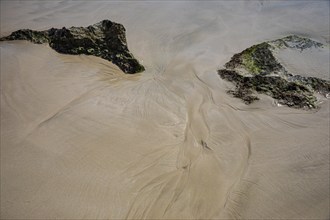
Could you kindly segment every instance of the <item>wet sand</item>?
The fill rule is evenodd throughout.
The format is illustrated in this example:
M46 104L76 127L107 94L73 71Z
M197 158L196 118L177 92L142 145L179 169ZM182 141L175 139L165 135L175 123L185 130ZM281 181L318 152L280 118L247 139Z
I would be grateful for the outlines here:
M188 2L184 1L161 2L143 1L136 2L86 1L61 2L57 1L1 1L1 37L21 28L42 30L54 27L86 26L107 18L124 25L127 31L128 48L145 66L147 71L134 75L126 75L110 62L91 56L76 56L59 54L46 45L35 45L26 41L1 42L1 219L256 219L329 219L329 99L319 96L320 109L307 111L278 106L274 100L266 96L260 96L261 100L251 105L246 105L225 92L234 85L220 79L216 70L227 62L232 55L254 44L292 34L302 34L329 45L329 3L325 1L296 1L292 2L272 1L233 2L223 1ZM294 56L289 50L279 55L290 71L326 78L329 74L329 50L320 52L314 51ZM320 58L313 58L312 53L317 53Z

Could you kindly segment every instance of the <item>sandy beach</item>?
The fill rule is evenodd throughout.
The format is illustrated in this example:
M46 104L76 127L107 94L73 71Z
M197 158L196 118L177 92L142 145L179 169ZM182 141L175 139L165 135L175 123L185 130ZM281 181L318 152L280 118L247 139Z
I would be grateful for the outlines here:
M226 93L234 85L221 79L217 72L233 55L255 44L294 34L305 36L326 45L325 49L300 52L285 50L276 56L295 74L314 76L330 80L329 47L329 1L36 1L1 1L1 37L19 29L45 30L54 27L87 26L106 19L123 24L126 29L128 48L146 68L144 72L132 75L125 74L111 62L92 56L59 54L46 44L37 45L26 41L0 41L1 63L0 68L1 99L1 219L329 219L329 169L329 127L330 113L329 98L318 96L319 109L309 110L295 109L278 105L275 100L265 95L260 95L261 100L248 105Z

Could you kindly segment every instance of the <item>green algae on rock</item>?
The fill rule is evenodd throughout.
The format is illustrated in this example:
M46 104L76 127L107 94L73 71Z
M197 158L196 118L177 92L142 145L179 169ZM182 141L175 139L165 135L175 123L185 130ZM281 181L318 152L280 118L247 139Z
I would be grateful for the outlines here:
M255 45L248 48L241 52L242 53L235 54L229 62L224 65L228 69L242 68L245 69L247 74L253 74L251 75L261 74L267 72L272 72L281 70L282 67L277 61L273 55L270 48L271 46L267 43L260 43L262 44Z
M60 28L62 29L53 28L43 31L37 31L26 29L19 30L12 33L6 37L0 38L0 41L11 40L27 40L37 44L49 43L50 47L60 53L67 54L81 54L97 56L112 62L116 65L123 71L130 74L141 72L145 70L145 69L134 57L129 51L127 45L125 32L125 29L123 25L108 20L104 20L93 25L86 27L82 27Z
M322 44L306 38L294 35L272 41L260 43L252 46L233 56L230 61L225 64L225 69L217 70L220 77L234 83L236 86L234 90L227 91L235 97L240 98L248 105L259 98L253 94L254 92L268 95L278 100L279 103L295 108L316 108L316 98L313 92L317 92L327 97L330 93L330 82L325 80L314 77L306 77L289 73L277 60L272 53L276 50L285 48L298 49L302 50L313 47L318 48L323 46Z

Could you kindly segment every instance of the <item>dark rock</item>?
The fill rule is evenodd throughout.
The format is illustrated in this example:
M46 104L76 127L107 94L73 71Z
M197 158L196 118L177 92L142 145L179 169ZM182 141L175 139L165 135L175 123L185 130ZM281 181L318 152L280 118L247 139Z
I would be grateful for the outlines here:
M305 49L314 47L315 48L323 47L323 44L320 43L312 40L310 39L295 35L291 35L286 37L272 41L270 41L268 42L278 48L288 48L304 50Z
M37 44L48 43L55 50L60 53L69 54L80 54L93 55L110 61L117 65L122 70L126 73L135 73L145 71L144 67L139 63L129 51L127 45L125 31L125 29L123 25L108 20L104 20L88 27L72 27L68 29L64 27L61 29L54 28L44 31L35 31L27 29L18 30L6 37L0 38L0 41L9 40L27 40Z
M325 80L314 77L305 77L298 75L293 75L286 70L276 59L272 52L277 48L289 47L290 48L303 50L307 48L316 47L324 47L321 43L316 42L306 38L302 38L294 35L273 41L261 43L250 47L232 57L230 61L225 64L225 69L217 70L220 77L228 81L233 82L236 86L235 90L230 90L227 92L235 97L240 98L247 104L249 104L260 98L253 95L254 92L266 94L278 100L280 104L286 105L290 107L299 108L316 108L316 99L314 91L326 96L330 93L330 82Z

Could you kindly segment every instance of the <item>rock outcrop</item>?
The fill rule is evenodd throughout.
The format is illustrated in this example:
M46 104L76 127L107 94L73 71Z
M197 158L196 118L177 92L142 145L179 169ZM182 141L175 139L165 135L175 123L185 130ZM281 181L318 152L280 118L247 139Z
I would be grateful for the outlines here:
M225 64L225 68L217 71L220 77L234 83L236 88L227 92L235 97L241 98L247 105L259 99L254 93L262 93L270 96L277 100L281 104L296 108L316 108L316 98L313 93L317 92L327 97L330 93L330 82L325 80L314 77L306 77L289 73L279 61L274 56L274 51L285 48L297 49L301 51L311 47L320 48L324 45L309 39L293 35L287 37L254 45L233 56L230 61Z
M93 25L86 27L75 27L67 28L63 27L62 29L53 28L43 31L37 31L26 29L19 30L6 37L0 38L1 41L8 40L27 40L37 44L49 43L50 47L60 53L69 54L81 54L97 56L112 62L116 65L123 71L131 74L144 71L144 67L139 63L129 51L127 45L125 31L125 29L123 25L108 20L104 20Z

